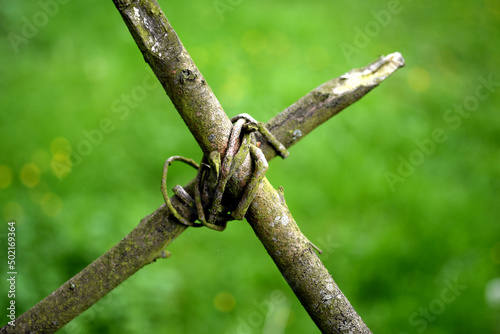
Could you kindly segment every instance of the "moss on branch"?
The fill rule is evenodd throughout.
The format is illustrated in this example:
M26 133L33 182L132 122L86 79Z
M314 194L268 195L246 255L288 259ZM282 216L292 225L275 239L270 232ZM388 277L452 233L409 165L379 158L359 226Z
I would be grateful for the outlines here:
M185 49L155 0L113 0L142 53L202 149L207 154L216 150L223 153L232 125L210 88ZM370 333L310 246L309 242L300 231L285 203L282 195L265 180L261 184L259 193L251 205L247 219L288 283L320 329L329 333ZM47 297L18 318L15 327L6 326L1 329L1 333L53 333L80 314L145 265L160 257L166 246L186 229L184 225L178 224L164 204L149 216L145 217L135 229L111 249ZM393 54L379 60L362 69L352 71L317 88L267 123L268 129L288 148L321 124L363 96L403 64L400 54ZM248 162L239 174L230 182L229 187L233 197L238 198L245 186L252 168ZM185 217L193 218L191 213L175 195L171 203ZM263 141L262 150L269 161L277 154ZM194 197L192 182L184 188Z

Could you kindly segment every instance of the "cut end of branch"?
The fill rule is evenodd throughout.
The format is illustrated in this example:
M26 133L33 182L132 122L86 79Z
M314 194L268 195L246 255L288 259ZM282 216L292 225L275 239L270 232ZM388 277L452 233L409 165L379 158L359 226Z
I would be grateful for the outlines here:
M398 52L393 52L395 53L390 54L385 57L381 57L389 61L394 63L398 63L400 65L397 67L401 67L405 65L405 61L402 55Z
M386 79L398 69L405 65L404 57L398 52L394 52L386 56L382 56L372 63L362 68L349 71L340 77L341 81L336 86L333 90L339 90L338 93L347 91L350 87L354 88L362 86L367 87L374 87Z
M404 58L402 56L398 51L393 53L386 56L382 56L377 60L371 64L367 66L363 72L364 75L368 75L374 73L378 73L383 80L393 73L399 68L404 66L405 64Z

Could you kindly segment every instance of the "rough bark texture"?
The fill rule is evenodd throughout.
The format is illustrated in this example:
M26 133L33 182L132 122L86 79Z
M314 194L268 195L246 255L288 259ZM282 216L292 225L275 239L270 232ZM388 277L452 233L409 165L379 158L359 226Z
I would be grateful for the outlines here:
M260 191L250 208L247 219L293 290L318 326L324 333L370 333L367 328L337 286L297 226L286 205L283 195L264 180L260 187ZM131 1L113 0L118 8L138 45L179 112L205 153L215 150L224 152L231 124L205 80L194 64L157 4L155 0ZM1 333L52 333L63 326L145 265L162 256L163 249L186 228L178 223L163 205L152 214L144 218L134 230L118 244L16 320L16 328L6 326L1 329ZM317 88L268 123L270 129L288 148L320 124L360 98L404 63L398 53L380 59L364 69L353 71ZM230 193L237 199L246 184L252 164L248 163L229 185ZM177 210L186 217L193 215L174 197L172 201ZM274 150L263 144L262 149L270 160L275 156ZM185 188L192 196L192 183Z
M278 192L264 178L258 195L251 205L247 218L282 273L312 318L322 331L340 333L355 331L360 332L370 332L347 300L341 293L326 269L312 250L310 242L303 236L286 206L280 205ZM187 54L178 38L171 37L176 35L166 18L155 20L140 17L152 13L161 13L155 1L145 1L139 4L131 3L121 8L121 12L131 32L148 62L160 80L164 79L163 85L186 124L199 143L203 151L207 155L216 150L224 153L232 125L201 74ZM238 198L246 185L251 171L249 160L230 181L228 187L233 199ZM338 92L328 85L316 90L311 103L318 105L316 98L320 99L320 109L323 105L330 106ZM341 77L340 81L346 81L347 85L361 80L352 79L355 73ZM269 224L274 226L277 221L287 222L279 225L282 231L276 235L277 229L268 229ZM285 242L275 251L276 237L287 238ZM332 303L330 298L325 298L325 292L334 292L336 303ZM325 121L329 116L320 113L318 119L316 126ZM154 48L157 44L164 46L161 53ZM175 50L175 55L164 55L169 50ZM175 75L165 76L164 73L178 73L175 80ZM158 23L158 28L150 28L153 22ZM144 26L149 27L149 32L143 33ZM210 139L208 144L205 138L208 134ZM213 107L214 111L206 108L207 105ZM145 41L150 41L150 49Z
M231 123L214 94L161 10L156 0L129 1L121 0L113 0L143 55L145 60L149 64L184 121L188 126L204 153L209 153L216 150L224 152L226 143L231 127Z

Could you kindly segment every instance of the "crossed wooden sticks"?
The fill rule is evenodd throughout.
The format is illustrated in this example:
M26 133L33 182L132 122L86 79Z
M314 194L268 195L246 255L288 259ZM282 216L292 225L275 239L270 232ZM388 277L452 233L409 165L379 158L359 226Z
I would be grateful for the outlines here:
M371 333L336 284L314 251L309 241L300 231L285 203L283 191L275 189L264 177L245 217L292 289L322 333ZM156 0L113 0L141 51L206 156L215 151L224 156L231 131L232 124L161 10ZM165 255L165 247L188 227L178 222L173 213L165 204L143 219L139 225L116 245L48 296L18 318L15 327L3 326L0 333L52 333L59 329L99 300L142 267ZM358 100L405 63L400 53L394 53L377 60L364 68L353 70L320 86L265 124L266 128L288 149L315 128L351 104ZM251 160L248 156L227 183L228 200L240 198L252 174ZM172 205L181 216L191 221L196 218L177 195L171 199ZM275 157L276 151L262 138L260 148L268 161ZM193 198L195 192L195 182L191 181L183 190Z

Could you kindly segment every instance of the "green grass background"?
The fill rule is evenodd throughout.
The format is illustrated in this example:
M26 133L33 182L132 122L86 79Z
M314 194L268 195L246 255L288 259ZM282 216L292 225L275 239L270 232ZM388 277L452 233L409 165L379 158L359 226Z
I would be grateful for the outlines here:
M496 0L443 2L402 0L398 1L218 1L231 9L219 15L213 1L160 1L160 5L229 115L246 112L265 122L313 88L356 67L365 66L380 55L398 51L406 58L406 66L360 101L323 125L292 149L289 159L272 161L267 177L275 187L284 186L287 203L304 234L326 252L322 258L331 275L374 333L500 333L500 229L499 224L500 128L498 84L482 99L475 96L481 77L499 82L500 3ZM26 22L43 19L43 9L39 1L5 3L0 10L0 175L1 309L7 308L6 261L7 220L17 221L17 315L27 310L115 244L163 202L159 188L163 162L170 155L182 155L199 160L202 153L161 88L157 86L126 105L122 96L140 92L144 80L152 76L112 1L71 1L58 5L57 10L25 43L13 46L9 33L21 34ZM167 248L173 256L145 268L59 332L69 333L319 333L246 222L233 222L223 234L206 229L189 229ZM51 169L51 161L64 161L86 138L83 132L98 129L103 119L110 119L113 129L59 180ZM402 160L421 158L410 173L391 186L386 178L387 172L397 174ZM195 176L193 169L173 166L169 185L183 184ZM442 129L445 138L426 154L416 143L431 140L434 129ZM450 108L467 102L471 111L467 117L449 114ZM394 12L379 22L377 13L390 10ZM343 50L347 45L358 48L347 56ZM3 310L0 325L8 322ZM360 31L369 34L361 41Z

